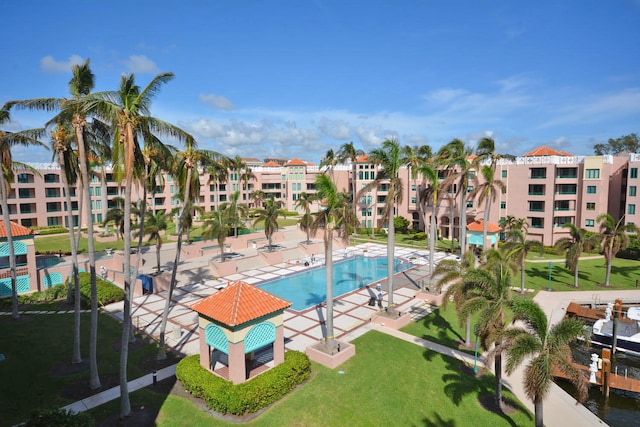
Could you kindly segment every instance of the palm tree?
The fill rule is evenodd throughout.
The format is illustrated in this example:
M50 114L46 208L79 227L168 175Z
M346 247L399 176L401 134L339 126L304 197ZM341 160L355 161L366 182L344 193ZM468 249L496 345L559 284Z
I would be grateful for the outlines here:
M113 222L114 228L118 238L122 238L124 241L124 225L125 221L124 204L125 203L124 198L120 197L113 197L111 201L115 203L115 207L109 208L103 222L103 226L106 226L108 223ZM130 210L130 214L136 216L140 216L140 211L136 204L132 204Z
M402 154L402 150L398 141L394 140L385 140L380 148L372 150L369 154L369 160L378 166L378 171L374 180L365 186L360 192L360 194L384 184L388 185L388 191L383 212L383 220L387 221L388 226L387 251L387 260L388 264L387 269L388 307L389 311L393 311L393 285L394 263L395 239L394 219L396 203L402 203L403 187L403 183L398 174L399 170L406 162Z
M413 183L412 188L416 189L416 205L422 218L424 218L424 208L425 204L421 201L422 192L418 190L417 183L417 179L420 174L419 168L431 159L433 155L431 147L429 145L415 146L411 146L407 145L402 148L404 157L408 168L409 168L409 175Z
M584 325L579 319L566 317L550 328L545 314L538 304L529 298L517 298L512 305L514 326L506 330L503 336L505 343L506 370L507 374L513 373L519 365L526 360L531 359L525 370L523 382L526 395L533 401L535 410L535 427L543 427L543 402L550 389L553 377L553 367L557 368L567 375L578 391L578 401L582 402L586 398L588 387L586 379L581 371L573 363L570 343L584 335Z
M525 218L516 218L510 214L505 217L500 219L499 223L499 227L500 227L504 230L505 236L508 236L510 231L517 230L521 232L526 234L528 229L528 225Z
M273 249L272 240L273 235L279 228L277 220L279 216L286 218L286 214L282 208L282 201L275 201L273 197L270 197L265 200L264 207L256 211L257 217L254 221L253 226L264 221L264 229L265 235L268 240L268 246L270 253Z
M236 225L239 220L231 215L227 204L223 204L217 209L209 214L208 218L205 219L203 226L203 239L208 240L213 239L217 240L220 251L220 256L221 262L225 262L225 256L224 247L225 241L228 236L231 229Z
M224 161L220 161L215 163L208 169L210 181L215 187L215 207L217 210L220 205L219 200L219 194L220 184L228 180L229 172L228 162Z
M128 255L124 259L124 292L123 331L121 343L120 370L121 416L125 417L129 415L131 410L128 392L127 373L128 345L131 326L131 303L133 286L131 286L131 261L129 255L131 251L131 202L132 188L136 166L136 159L140 157L139 137L146 131L161 133L180 140L187 139L191 137L180 129L166 122L150 116L151 102L162 86L173 79L173 73L161 73L154 77L143 90L137 85L133 74L122 76L118 90L114 91L94 93L86 96L83 102L84 111L94 114L112 125L115 130L115 141L113 153L116 160L123 160L114 162L114 173L123 177L125 184L124 223L124 253Z
M436 213L437 203L439 196L439 189L440 185L437 170L432 163L423 163L416 168L416 171L422 176L426 183L426 188L420 192L424 194L421 198L426 206L430 198L431 200L431 210L429 236L429 278L433 277L433 273L435 250L435 242L437 233L436 228Z
M538 241L528 240L526 232L517 229L513 229L507 233L507 243L502 247L511 254L509 255L512 260L519 265L521 278L520 290L520 294L524 294L525 272L525 266L526 258L529 252L534 249L538 249L542 254L544 247L542 243Z
M160 251L163 243L162 234L168 227L168 223L171 215L159 211L154 214L148 211L146 214L147 221L144 225L144 235L148 235L148 241L150 242L155 240L156 244L157 273L161 271Z
M357 192L356 184L357 164L357 159L361 156L365 154L361 149L356 149L353 142L349 142L342 145L339 149L337 155L337 160L341 163L345 163L350 160L352 170L351 175L352 203L354 211L354 215L358 216L356 212L357 206L356 200Z
M348 204L349 196L339 192L330 175L324 173L317 176L315 183L317 191L316 195L322 207L315 219L312 230L314 234L319 227L323 227L324 233L323 238L324 242L325 260L326 302L326 334L323 352L334 355L337 350L337 344L334 336L333 317L333 231L337 228L344 228L342 235L343 240L346 241L351 231L357 224L357 220Z
M589 236L589 232L570 223L565 223L562 227L570 229L570 237L564 237L558 240L554 246L557 251L564 251L566 254L565 265L568 270L574 274L574 287L578 287L579 274L578 269L579 260L580 256L585 250L589 250L596 242L593 238Z
M304 213L300 221L300 228L306 232L307 238L305 243L311 243L310 237L310 233L313 227L313 217L311 213L311 206L316 199L315 195L310 194L305 192L300 193L298 198L295 202L295 209L302 209Z
M333 149L329 149L326 154L322 158L320 164L320 169L326 168L327 171L332 175L333 175L333 171L338 162L337 157Z
M441 260L434 270L431 276L432 283L435 279L435 287L439 293L445 286L449 285L443 298L443 308L446 308L449 301L453 301L457 309L465 300L465 284L462 279L468 270L474 268L475 264L475 258L472 252L467 252L461 260L449 259L445 259ZM471 316L467 315L465 319L465 347L471 348ZM461 325L463 317L460 317Z
M185 150L176 154L172 167L172 175L176 177L180 189L179 193L183 196L182 205L182 210L180 215L175 257L169 288L166 299L159 331L160 340L157 360L166 360L165 335L169 312L171 308L173 292L176 286L177 271L179 267L181 255L182 238L187 220L190 216L193 200L198 200L200 184L197 171L201 168L206 169L218 162L227 159L216 151L198 149L195 141L190 135L186 141Z
M478 196L478 204L484 204L483 231L483 252L491 245L487 245L487 230L489 218L490 205L495 202L498 194L507 187L505 185L500 179L495 179L495 167L485 165L482 166L480 171L483 179L481 183L474 188L468 195L472 199Z
M459 224L459 241L461 258L466 250L466 230L467 220L466 216L467 204L467 190L469 183L469 173L476 165L475 159L471 159L472 150L465 146L464 142L458 139L454 139L439 150L438 153L439 162L452 172L443 183L443 187L458 184L457 194L459 198L460 219Z
M610 214L606 213L598 216L595 220L599 223L601 246L606 262L606 271L605 286L610 287L610 277L612 261L620 250L626 249L629 244L629 237L627 233L636 233L639 229L632 223L624 224L624 214L617 222Z
M486 253L487 263L477 268L472 268L465 273L462 278L464 299L457 308L459 315L466 316L479 313L479 317L477 327L478 333L484 348L488 349L492 341L497 349L493 354L496 394L496 401L497 405L502 405L502 355L501 351L502 345L501 335L504 330L506 313L512 301L511 293L513 265L508 252L491 249Z
M235 191L230 195L229 200L227 204L229 211L229 215L236 219L233 221L234 237L238 236L237 228L242 225L241 219L247 209L245 204L241 204L239 201L240 195L240 191Z
M14 178L13 171L13 162L11 152L12 148L18 145L27 146L33 145L47 147L38 140L44 133L44 129L25 130L17 132L4 131L0 129L0 164L2 168L0 172L0 185L2 200L2 212L7 238L11 276L12 300L12 316L15 320L19 318L17 291L17 270L16 259L11 231L11 223L8 202L8 195ZM4 105L0 110L0 126L12 121L8 105Z
M250 198L254 203L256 208L259 208L263 206L263 203L266 197L266 193L262 190L258 189L253 191L250 194Z

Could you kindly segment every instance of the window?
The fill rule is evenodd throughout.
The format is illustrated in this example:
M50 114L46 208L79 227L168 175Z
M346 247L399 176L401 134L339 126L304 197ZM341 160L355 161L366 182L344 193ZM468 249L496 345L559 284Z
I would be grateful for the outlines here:
M596 186L587 186L587 194L596 194Z
M506 209L506 202L502 201L501 203L500 201L500 209Z
M635 204L629 204L628 207L628 214L632 215L635 214L636 210L635 208Z
M364 176L364 172L363 171L359 171L358 179L361 180L363 180Z
M473 191L474 186L473 188L473 186L468 186L467 189L467 193L471 193L469 192Z
M630 186L629 189L629 196L634 197L632 196L636 196L636 186Z
M573 201L563 200L558 200L560 201L555 201L554 206L554 210L558 211L561 210L574 210L574 206L575 206Z
M586 210L591 210L591 211L595 210L595 206L596 204L592 202L587 202L586 205Z
M577 185L575 184L557 184L556 187L556 194L576 194L577 190Z
M554 218L554 227L562 227L563 225L568 223L571 224L573 223L573 218L568 216L561 216L563 217L558 217Z
M586 173L585 175L586 179L599 179L600 177L600 169L586 169Z
M416 197L412 197L411 200L411 204L415 204L414 205L418 202L417 201Z
M529 204L529 211L536 212L544 212L544 204L546 204L542 201L530 201Z
M531 220L531 227L534 228L543 228L544 226L544 218L536 217L532 217Z
M468 202L467 200L467 208L472 208L473 206L473 200L469 200Z
M501 173L501 177L503 178L507 178L507 170L502 170Z
M585 222L585 226L588 227L594 227L595 222L594 221L593 219L586 219Z
M638 176L638 168L630 168L629 175L630 178L637 178Z
M545 193L545 186L543 185L536 185L530 184L529 187L529 192L528 190L529 195L544 195Z
M546 168L531 168L530 170L531 176L530 174L531 179L545 179L546 177Z
M556 172L556 177L559 178L577 178L577 168L558 168Z

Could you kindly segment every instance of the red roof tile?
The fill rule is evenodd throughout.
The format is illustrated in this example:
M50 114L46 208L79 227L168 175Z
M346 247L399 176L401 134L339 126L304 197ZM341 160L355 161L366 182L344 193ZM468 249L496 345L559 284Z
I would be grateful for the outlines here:
M483 232L484 222L485 221L481 219L473 222L467 225L467 230L477 232ZM490 233L495 233L500 231L501 229L498 225L488 222L487 225L487 232Z
M28 228L11 221L10 224L10 229L12 237L21 236L25 236L33 234L32 230ZM0 238L7 238L6 228L4 221L0 221Z
M273 161L268 161L261 166L266 167L279 167L281 166L277 163Z
M541 146L523 155L523 157L544 156L573 156L573 154L564 151L556 150L546 146Z
M359 163L364 163L368 162L368 155L366 154L360 155L362 156L357 157L356 162Z
M297 158L294 158L287 163L287 166L306 166L306 162L303 161Z
M283 310L291 306L291 303L245 282L237 281L216 293L192 305L191 309L210 318L230 326L237 326L269 314Z

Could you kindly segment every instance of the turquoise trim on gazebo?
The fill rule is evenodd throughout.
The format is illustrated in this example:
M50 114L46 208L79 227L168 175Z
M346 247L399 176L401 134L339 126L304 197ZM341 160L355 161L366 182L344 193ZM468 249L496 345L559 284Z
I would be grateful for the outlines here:
M209 324L205 329L206 344L228 355L228 339L223 330L218 326L213 324Z
M46 274L43 278L43 287L47 288L52 286L57 285L64 283L61 273L55 272L54 273Z
M469 234L469 242L467 242L471 245L476 245L483 246L483 238L482 234L478 234L473 233ZM487 236L491 245L494 245L496 242L496 235L494 234L488 234Z
M21 242L15 241L14 240L13 244L15 255L23 255L27 254L27 245ZM0 256L9 256L9 248L7 243L4 243L0 245Z
M264 322L257 325L253 326L244 339L244 348L245 354L275 342L276 337L276 329L275 325L269 322Z
M17 292L20 293L28 292L30 289L30 279L28 275L18 276L16 284L17 286ZM11 277L8 278L0 279L0 296L7 296L12 294L11 283Z

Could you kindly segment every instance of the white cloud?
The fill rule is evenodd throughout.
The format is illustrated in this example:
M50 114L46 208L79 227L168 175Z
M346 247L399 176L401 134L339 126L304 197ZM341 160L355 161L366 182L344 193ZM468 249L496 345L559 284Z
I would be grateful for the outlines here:
M324 134L332 138L340 140L347 140L351 138L351 132L349 123L343 120L333 120L326 117L322 117L316 124L317 128Z
M128 59L122 62L128 68L130 72L134 73L145 74L155 74L159 73L159 69L155 63L145 55L130 55Z
M211 106L215 109L217 109L229 111L234 109L234 107L230 100L225 97L220 95L210 94L199 94L199 101L203 103L207 104Z
M70 56L68 61L56 61L53 57L49 55L44 57L40 60L40 66L43 71L50 73L59 73L72 71L71 70L72 65L77 65L82 64L85 60L80 56L74 54Z

